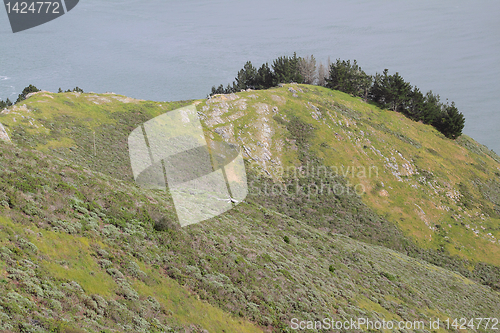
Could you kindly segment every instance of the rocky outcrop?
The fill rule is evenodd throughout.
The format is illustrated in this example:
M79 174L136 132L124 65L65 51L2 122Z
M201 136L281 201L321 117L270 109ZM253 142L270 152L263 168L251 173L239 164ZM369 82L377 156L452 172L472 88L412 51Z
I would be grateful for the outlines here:
M2 140L11 143L11 141L8 134L5 129L3 125L0 122L0 140Z

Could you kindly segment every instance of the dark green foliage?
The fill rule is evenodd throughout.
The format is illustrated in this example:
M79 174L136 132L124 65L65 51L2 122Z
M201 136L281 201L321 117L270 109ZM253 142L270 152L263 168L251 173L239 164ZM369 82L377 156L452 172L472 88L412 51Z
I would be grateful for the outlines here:
M421 110L421 114L416 118L426 124L436 124L437 120L438 120L441 113L441 107L440 96L432 93L432 90L426 93L422 109Z
M220 85L216 88L215 86L212 86L212 89L210 95L211 96L218 94L225 94L226 92L223 85L222 84Z
M369 90L371 86L372 77L366 74L358 65L355 59L352 65L348 59L347 61L338 59L335 63L330 66L329 76L327 79L327 87L335 90L339 90L352 95L362 97L366 100L367 99Z
M434 126L442 133L448 138L455 139L461 135L465 124L465 119L462 113L458 111L453 101L450 105L443 105L442 108L440 118L435 121Z
M420 116L423 110L425 103L425 98L424 96L418 87L414 87L412 91L410 93L409 98L406 104L406 113L409 118L416 120L421 120Z
M1 100L0 101L0 109L2 109L13 105L9 98L8 97L5 101Z
M370 100L385 108L405 114L410 119L432 125L448 138L455 139L461 136L465 121L463 114L458 111L453 101L450 105L441 103L439 95L434 95L431 90L424 95L417 87L413 87L400 76L398 72L389 76L388 69L384 70L382 74L378 73L373 77L365 73L354 59L353 62L337 59L336 63L330 65L328 76L324 80L320 77L325 75L323 66L316 71L316 60L313 56L305 58L297 57L295 52L292 57L285 56L274 59L271 70L267 62L257 70L249 60L238 73L232 86L228 84L226 88L222 85L212 87L209 97L218 94L227 94L249 89L267 89L282 83L288 83L292 82L325 85L331 89L338 90L355 96L362 97L365 101Z
M238 73L237 77L236 78L236 86L239 92L240 91L246 89L255 89L257 77L257 70L252 64L249 60L244 66Z
M370 91L370 98L382 107L405 114L408 118L428 124L433 126L448 138L455 139L461 135L465 123L465 119L462 113L460 113L452 101L451 105L441 103L439 95L434 95L431 90L424 96L416 86L412 90L412 86L401 77L397 72L390 76L386 68L382 74L376 74L373 85Z
M175 230L179 229L179 225L175 218L170 217L165 215L160 218L156 221L154 223L154 230L159 231Z
M385 277L391 281L394 282L397 280L397 277L391 274L386 272L382 272L381 275Z
M238 73L232 85L228 84L226 88L222 84L217 87L213 86L211 90L210 96L217 94L227 94L237 92L248 89L267 89L276 86L281 83L287 83L294 82L303 83L303 78L299 66L302 59L295 54L291 57L285 56L274 59L271 70L268 63L265 63L258 69L252 65L251 61L247 61L242 69Z
M259 69L257 73L256 80L256 89L266 89L270 88L274 86L275 76L274 74L269 67L268 63L264 63Z
M284 240L285 243L289 244L290 242L290 240L288 236L284 236L283 240Z
M280 83L292 83L290 82L302 83L303 78L300 72L299 65L300 58L295 54L291 57L284 56L278 58L274 60L272 66L274 73L274 85L278 85Z
M397 72L392 75L388 75L388 69L385 69L382 75L378 73L375 76L373 85L370 91L370 98L385 108L388 108L394 111L403 111L406 105L409 101L412 87L408 82L405 82L403 78Z

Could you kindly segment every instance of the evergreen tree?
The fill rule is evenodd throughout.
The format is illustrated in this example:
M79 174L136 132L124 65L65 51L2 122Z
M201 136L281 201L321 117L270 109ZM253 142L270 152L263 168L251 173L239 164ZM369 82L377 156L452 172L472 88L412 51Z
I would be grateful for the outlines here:
M335 64L331 64L330 69L329 76L326 80L329 88L342 91L350 94L356 96L364 97L366 101L368 96L368 92L371 86L372 78L363 71L357 64L356 59L351 66L350 60L347 61L338 59Z
M440 96L436 94L436 95L430 91L426 93L423 107L419 117L417 120L421 120L426 124L430 124L436 127L440 120L442 115L442 104L440 101Z
M30 85L24 88L21 94L18 95L18 98L15 103L18 103L26 99L26 96L31 93L41 91L33 85L30 84Z
M376 74L373 85L370 91L370 98L385 108L388 108L394 111L404 111L405 107L410 100L412 86L400 76L398 72L392 75L388 75L388 69L385 69L383 74Z
M230 84L228 84L224 91L224 94L229 94L235 92L233 89L233 85L232 87Z
M300 83L304 80L301 74L300 75L299 64L300 58L296 56L296 53L294 53L293 57L289 57L285 56L275 59L272 66L274 73L274 87L280 83L288 83L295 82Z
M424 107L425 102L425 98L421 91L416 87L415 86L413 90L410 94L410 97L405 108L404 109L405 114L410 118L417 121L422 120L421 118L421 114Z
M268 64L269 63L264 63L259 69L257 73L256 80L256 89L267 89L272 87L275 79L274 78L274 74L271 70Z
M59 88L58 91L58 93L62 93L63 92L61 88Z
M447 137L451 139L455 139L461 135L465 124L465 118L461 112L460 114L453 101L451 105L443 105L442 110L441 117L435 121L435 127Z
M223 94L224 92L224 88L222 84L220 85L216 88L217 87L213 86L212 87L210 96L212 96L218 94Z
M237 77L235 78L238 91L244 90L247 89L255 89L257 76L257 70L252 64L250 61L247 61L243 68L238 73Z

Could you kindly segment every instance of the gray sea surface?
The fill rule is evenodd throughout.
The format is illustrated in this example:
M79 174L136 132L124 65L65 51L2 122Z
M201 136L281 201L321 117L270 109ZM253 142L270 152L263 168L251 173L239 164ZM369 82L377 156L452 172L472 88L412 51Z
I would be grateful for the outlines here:
M496 0L424 0L418 1L396 0L361 0L349 1L327 0L212 1L120 0L82 0L72 11L57 19L38 27L12 34L5 9L0 9L0 98L15 100L23 88L29 84L51 91L79 86L86 91L103 92L109 91L137 98L163 101L203 98L210 92L211 86L232 82L238 70L250 59L255 66L283 55L292 55L295 50L299 56L313 55L325 64L328 58L356 59L367 73L381 72L387 67L391 73L397 71L408 81L423 91L433 90L445 100L454 101L466 117L465 133L500 154L500 112L498 100L500 87L500 2Z

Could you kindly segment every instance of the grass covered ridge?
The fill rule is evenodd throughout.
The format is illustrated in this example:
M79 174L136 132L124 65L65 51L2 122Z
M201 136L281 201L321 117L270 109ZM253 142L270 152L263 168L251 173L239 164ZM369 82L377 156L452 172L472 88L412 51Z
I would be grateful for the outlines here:
M160 331L169 327L174 331L289 331L291 317L309 321L326 317L339 319L360 317L426 321L431 317L500 317L500 294L493 289L496 274L491 265L498 264L499 200L500 162L495 154L466 137L451 141L432 128L339 92L308 85L286 85L280 88L219 96L208 100L167 103L140 101L110 94L40 93L0 114L0 118L14 144L0 143L0 275L0 316L4 330L43 330ZM362 184L367 191L360 196L332 195L271 196L250 194L246 201L219 217L181 229L177 226L173 205L167 192L139 189L132 180L126 139L133 128L154 116L196 102L208 139L234 142L243 147L251 185L260 190L294 178L285 172L289 167L328 166L330 171L350 167L377 167L377 176L361 177L356 173L325 179L314 174L299 178L301 187L326 181L346 187L348 182ZM422 252L412 258L405 255L409 248Z

